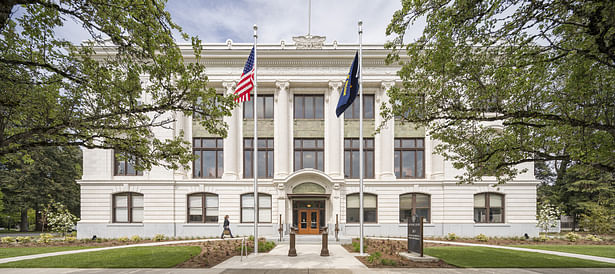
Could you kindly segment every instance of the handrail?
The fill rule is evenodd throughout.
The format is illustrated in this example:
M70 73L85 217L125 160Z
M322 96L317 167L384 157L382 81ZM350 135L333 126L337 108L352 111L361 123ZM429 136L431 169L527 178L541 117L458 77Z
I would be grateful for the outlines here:
M244 260L243 259L243 254L245 249L245 255L247 259L248 253L247 246L246 246L247 244L245 240L245 236L242 237L242 238L240 254L240 261Z

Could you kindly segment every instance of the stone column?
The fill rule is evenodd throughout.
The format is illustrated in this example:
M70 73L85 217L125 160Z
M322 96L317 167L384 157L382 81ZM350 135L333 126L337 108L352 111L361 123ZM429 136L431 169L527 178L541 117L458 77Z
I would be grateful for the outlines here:
M221 179L228 180L238 180L240 177L240 167L239 163L242 162L241 151L242 144L241 143L241 137L242 135L240 131L241 115L241 107L237 107L231 111L232 115L223 117L228 126L227 138L224 139L224 172ZM226 94L233 94L236 85L236 81L225 81L221 84L226 90Z
M395 180L394 165L394 120L389 120L381 130L380 133L375 136L375 155L376 159L375 164L375 176L377 179L388 180ZM375 122L377 127L383 122L383 118L381 116L380 106L383 104L390 106L387 91L389 89L395 85L395 81L381 81L381 89L377 92L375 100L376 101L375 108Z
M291 137L293 129L292 122L292 115L290 106L291 98L289 91L289 81L276 81L276 91L274 97L274 115L275 119L274 126L274 178L278 178L282 179L289 175L292 171L292 156L293 150Z
M325 119L325 149L325 173L335 179L343 179L344 177L343 163L344 147L344 120L335 116L335 111L340 94L340 90L343 83L342 81L329 81L329 91L325 96L325 111L324 115Z

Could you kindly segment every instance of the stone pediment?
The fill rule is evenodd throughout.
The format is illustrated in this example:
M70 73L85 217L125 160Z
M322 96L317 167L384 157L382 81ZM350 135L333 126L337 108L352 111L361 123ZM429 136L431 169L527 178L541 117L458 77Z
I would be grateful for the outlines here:
M323 47L326 37L324 36L318 36L306 35L304 36L297 36L292 38L295 43L296 48L299 49L320 49Z

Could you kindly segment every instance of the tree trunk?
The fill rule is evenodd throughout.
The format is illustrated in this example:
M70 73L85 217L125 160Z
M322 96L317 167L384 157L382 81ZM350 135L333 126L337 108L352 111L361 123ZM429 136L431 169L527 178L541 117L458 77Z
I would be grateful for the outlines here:
M27 214L28 210L27 208L21 210L21 217L20 228L20 232L28 232L29 226L28 220L28 216Z
M36 215L35 213L36 219L35 217L36 222L35 229L37 231L43 231L43 222L42 217L43 217L40 211L41 210L36 209Z

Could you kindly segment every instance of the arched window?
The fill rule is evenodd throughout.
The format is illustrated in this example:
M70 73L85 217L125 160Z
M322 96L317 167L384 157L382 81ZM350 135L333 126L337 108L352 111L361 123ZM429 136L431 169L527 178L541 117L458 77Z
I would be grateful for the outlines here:
M258 223L272 223L272 196L268 194L263 193L259 193L258 196L259 218ZM254 193L249 193L241 195L241 223L254 223Z
M359 223L360 219L360 201L359 192L354 194L350 194L346 196L346 223ZM377 223L377 195L364 193L363 195L364 201L363 208L364 206L364 223Z
M504 223L504 195L495 193L480 193L474 195L474 219L475 223Z
M219 214L218 209L218 195L210 193L196 193L188 195L188 223L217 223Z
M420 217L424 217L424 222L430 222L430 195L418 193L409 193L400 195L399 205L400 207L399 215L400 219L400 223L407 223L409 218L413 215L416 215Z
M112 199L112 204L113 210L112 215L113 223L143 223L143 194L132 192L125 192L121 193L113 194Z

